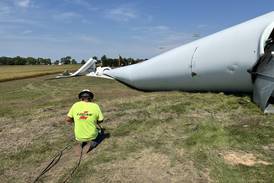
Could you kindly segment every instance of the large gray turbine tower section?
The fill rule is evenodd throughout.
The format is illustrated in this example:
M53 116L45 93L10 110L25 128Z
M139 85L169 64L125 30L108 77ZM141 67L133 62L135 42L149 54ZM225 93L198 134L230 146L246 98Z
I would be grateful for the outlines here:
M103 73L133 88L145 91L162 91L171 90L194 91L212 91L235 92L253 92L253 100L266 112L271 108L271 95L273 95L274 85L274 46L273 42L274 38L274 12L272 12L224 30L214 34L184 45L164 53L149 60L141 63L110 70Z

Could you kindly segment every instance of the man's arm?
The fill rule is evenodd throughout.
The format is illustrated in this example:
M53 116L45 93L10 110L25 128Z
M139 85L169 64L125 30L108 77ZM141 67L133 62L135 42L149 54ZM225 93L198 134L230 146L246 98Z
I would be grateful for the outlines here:
M74 121L73 116L73 112L74 104L70 109L66 117L66 120L65 120L68 124L72 124Z
M98 115L97 122L98 124L103 122L104 121L104 117L100 108L98 104L97 107L98 105Z

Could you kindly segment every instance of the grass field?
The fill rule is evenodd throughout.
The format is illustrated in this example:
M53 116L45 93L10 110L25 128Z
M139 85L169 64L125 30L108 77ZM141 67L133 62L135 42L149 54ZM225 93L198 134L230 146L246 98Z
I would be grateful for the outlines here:
M84 155L82 163L71 182L175 182L225 182L229 183L246 182L274 182L274 115L263 115L256 105L252 103L249 96L242 96L226 95L222 93L202 93L168 92L142 93L128 88L114 81L87 77L72 78L60 80L46 80L53 75L34 78L4 82L0 83L0 176L1 182L32 182L54 155L68 143L74 145L73 149L66 151L58 164L42 178L40 182L62 182L75 165L78 159L75 141L68 140L73 136L72 127L64 123L64 119L68 110L73 102L77 101L77 95L80 90L86 88L91 89L95 94L95 101L100 105L105 116L104 126L111 137L104 141L93 151Z
M65 71L66 70L71 71L69 72L74 71L80 68L82 66L78 64L76 65L60 65L62 66L56 65L36 65L14 66L0 66L0 82L4 81L8 81L13 80L27 78L38 76L41 76L50 74L61 73Z

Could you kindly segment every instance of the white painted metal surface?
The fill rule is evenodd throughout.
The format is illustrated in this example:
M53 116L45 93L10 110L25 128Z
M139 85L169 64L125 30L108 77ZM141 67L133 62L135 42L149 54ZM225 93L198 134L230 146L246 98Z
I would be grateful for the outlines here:
M114 79L110 77L103 74L105 70L111 70L111 68L109 67L97 67L96 69L96 63L97 61L92 58L90 58L84 65L75 72L73 73L69 73L69 75L59 75L55 78L65 78L78 76L82 76L84 75L94 77L99 77L109 79Z
M87 74L91 72L95 72L96 70L96 65L95 67L96 62L97 61L91 58L83 65L83 66L71 75L72 76L82 75Z
M59 74L61 75L56 76L57 79L64 78L79 76L81 76L92 72L96 72L96 68L95 63L96 65L96 60L95 60L91 58L84 64L84 65L75 72L74 73L70 73L67 75Z
M260 56L264 54L264 45L270 34L274 26L274 11L267 14L243 23L206 37L193 42L174 49L162 54L142 63L133 65L110 70L103 73L107 75L137 89L149 91L166 90L203 91L219 91L242 92L252 92L253 86L251 76L247 71L257 62Z

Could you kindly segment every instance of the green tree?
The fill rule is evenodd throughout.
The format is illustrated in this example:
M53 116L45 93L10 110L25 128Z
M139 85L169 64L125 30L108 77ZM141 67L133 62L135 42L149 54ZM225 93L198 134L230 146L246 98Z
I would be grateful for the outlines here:
M7 65L8 63L8 57L0 57L0 65Z
M7 64L10 65L15 65L15 59L11 58L8 58L7 60Z
M19 56L16 56L14 59L14 64L17 65L26 65L26 59L23 58Z
M55 60L54 64L57 65L59 65L60 61L59 60Z
M101 57L102 67L104 67L108 66L108 59L106 55L104 55Z
M68 56L61 58L60 61L62 64L71 64L71 56Z
M72 59L71 62L71 64L77 64L76 60L74 59Z
M47 65L51 65L51 59L49 58L47 58L45 62Z
M26 64L30 65L34 65L36 62L35 58L31 57L27 57L26 60Z

